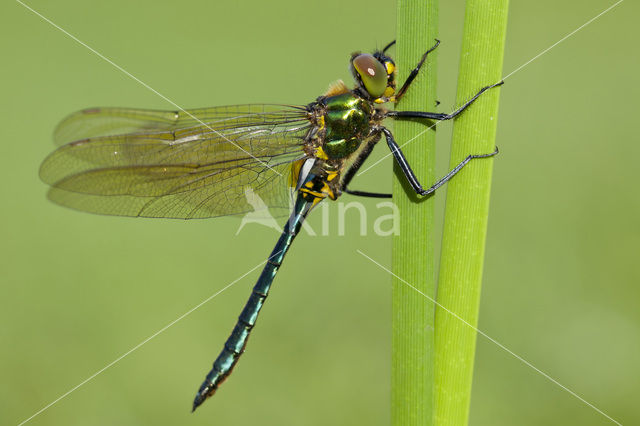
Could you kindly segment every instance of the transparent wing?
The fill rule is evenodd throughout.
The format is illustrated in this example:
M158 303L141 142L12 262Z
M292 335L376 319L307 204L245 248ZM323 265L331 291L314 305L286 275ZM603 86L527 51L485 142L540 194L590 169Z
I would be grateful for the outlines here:
M294 180L292 163L304 157L302 146L310 125L304 109L293 107L253 105L245 105L193 110L204 124L190 117L170 121L166 112L117 109L95 109L101 112L87 114L83 111L72 115L57 126L56 139L63 133L68 137L91 137L63 145L45 159L40 170L41 179L50 185L49 198L58 204L88 212L113 215L178 218L203 218L252 212L259 206L268 206L273 216L286 215L289 209L291 190ZM131 130L135 132L110 136L104 134Z
M305 111L304 107L276 105L249 104L245 105L225 106L178 111L168 111L122 108L91 108L82 110L72 114L59 123L54 132L54 141L57 145L61 145L78 140L103 136L137 133L161 132L170 130L203 127L209 127L218 130L240 127L298 120Z

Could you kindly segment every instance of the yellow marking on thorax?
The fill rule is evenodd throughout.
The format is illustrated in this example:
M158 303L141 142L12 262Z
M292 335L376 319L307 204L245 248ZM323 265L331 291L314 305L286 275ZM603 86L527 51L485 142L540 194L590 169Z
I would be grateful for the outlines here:
M328 160L328 157L322 147L317 147L319 148L316 148L315 156L320 159L324 160Z
M296 161L291 164L291 171L289 175L289 182L288 180L289 187L294 188L297 186L299 175L301 168L305 161L305 159L301 159L301 160Z
M338 176L338 172L336 171L329 171L328 173L327 171L327 176L326 180L329 182L336 178Z

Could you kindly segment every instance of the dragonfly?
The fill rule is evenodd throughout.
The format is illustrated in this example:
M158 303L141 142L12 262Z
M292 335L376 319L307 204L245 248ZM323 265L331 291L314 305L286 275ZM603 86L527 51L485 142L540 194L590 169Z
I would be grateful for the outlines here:
M396 65L388 53L395 41L372 53L352 53L350 60L350 70L355 82L352 90L341 81L332 84L326 93L305 106L266 104L253 104L174 111L165 111L122 108L90 108L71 114L57 126L53 137L59 147L46 158L40 168L40 178L49 185L48 198L59 205L90 213L139 217L192 219L246 214L253 211L248 192L259 198L274 216L289 217L228 339L196 394L193 411L215 392L237 364L285 256L310 211L325 199L335 200L344 193L365 197L390 198L391 194L354 190L349 185L382 136L411 188L421 196L429 196L472 160L494 156L499 151L468 156L446 175L427 188L421 185L390 130L383 123L385 119L450 120L462 113L484 92L503 83L499 82L482 88L469 100L451 113L400 111L383 107L385 103L397 104L417 76L427 57L441 42L437 41L425 52L400 88L396 91Z

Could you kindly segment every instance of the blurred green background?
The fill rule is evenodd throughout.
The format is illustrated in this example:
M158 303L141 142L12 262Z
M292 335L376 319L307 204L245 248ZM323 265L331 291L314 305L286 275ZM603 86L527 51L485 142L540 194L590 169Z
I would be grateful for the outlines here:
M623 424L640 424L640 286L640 196L640 147L635 117L639 92L638 4L627 1L509 78L501 93L498 140L501 153L496 163L479 328ZM18 424L259 263L268 255L277 236L274 230L253 223L235 235L239 222L236 218L196 221L155 220L96 216L63 209L48 202L37 172L40 163L53 148L51 131L66 114L93 105L175 109L169 104L14 1L0 5L2 64L0 187L0 424ZM35 418L29 425L329 425L389 425L390 373L390 277L355 252L359 248L384 265L390 264L390 238L374 235L371 222L382 213L374 201L363 200L369 213L368 236L361 236L356 211L350 214L345 237L338 235L337 206L329 206L329 236L300 236L289 254L243 360L219 393L192 416L189 411L193 395L225 340L258 274L257 270ZM105 2L31 0L29 5L184 108L254 102L309 103L338 77L350 81L347 64L351 51L379 48L395 37L395 3L387 1L154 2L116 0ZM471 425L605 425L611 422L481 336L479 340L470 419ZM504 76L612 4L608 1L544 1L511 3ZM452 109L463 20L463 1L440 2L439 95L443 112ZM357 188L391 189L391 159L361 177ZM438 175L446 173L451 123L438 125ZM320 214L309 219L316 231L321 228ZM436 195L441 218L445 192ZM383 143L374 155L387 153Z

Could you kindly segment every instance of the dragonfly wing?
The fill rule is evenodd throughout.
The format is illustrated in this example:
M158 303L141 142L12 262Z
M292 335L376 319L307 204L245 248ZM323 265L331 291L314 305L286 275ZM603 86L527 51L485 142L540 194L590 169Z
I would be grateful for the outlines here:
M251 113L240 119L245 107L233 114L233 107L225 107L230 117L208 124L170 130L95 137L70 143L57 149L42 164L40 173L42 180L52 186L48 198L59 204L87 212L114 215L177 218L201 218L241 214L255 211L257 206L268 206L273 216L287 214L290 203L291 188L294 184L292 163L304 157L302 146L310 124L301 111L295 116L288 110L279 116L274 111L264 114Z
M60 146L73 141L103 136L137 133L164 132L177 129L201 126L205 127L209 126L215 129L233 128L250 124L258 125L277 121L296 120L305 111L303 107L276 105L254 104L226 106L176 111L146 110L142 109L101 107L85 109L72 114L59 123L54 132L54 142Z

